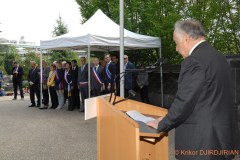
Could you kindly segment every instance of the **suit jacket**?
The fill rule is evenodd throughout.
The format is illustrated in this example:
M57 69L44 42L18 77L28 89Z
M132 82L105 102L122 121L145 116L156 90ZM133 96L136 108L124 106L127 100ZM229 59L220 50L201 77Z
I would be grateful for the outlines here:
M74 71L72 67L72 76L73 84L76 88L78 84L78 69L79 71L77 64Z
M55 88L56 90L60 90L64 89L63 81L64 77L64 70L60 69L58 69L56 70L55 83Z
M64 84L65 90L69 91L68 90L68 83L70 83L70 87L74 86L73 85L72 81L73 83L73 73L72 69L70 69L67 74L66 74L66 70L64 71L63 76L64 80ZM65 78L65 73L66 75L66 76Z
M115 79L116 73L116 65L112 62L110 62L109 65L107 63L104 69L104 82L106 86L110 83L111 84L113 84ZM107 69L107 67L111 74L111 76L110 79L107 75L107 71L106 73Z
M88 64L85 64L85 66L83 70L82 71L82 67L79 68L78 73L78 83L80 86L87 86L88 84ZM83 85L82 84L82 83L86 83ZM81 82L81 85L80 84Z
M50 72L50 67L45 67L47 68L43 68L42 74L43 80L43 84L47 84L47 80Z
M34 84L35 85L39 85L40 83L40 71L37 67L33 70L34 69L30 69L28 76L28 81L30 82L31 80Z
M175 145L176 151L187 150L195 151L205 150L203 151L212 150L234 150L239 144L236 136L239 136L234 111L233 100L233 88L231 82L231 70L225 58L214 48L207 42L202 42L195 48L190 56L184 59L181 65L181 69L178 84L178 91L166 117L158 124L158 130L166 132L175 127ZM187 156L181 155L176 155L176 159L182 159L186 160L190 159L199 160L226 159L232 157L227 155L224 158L224 155L216 157L212 155L200 156Z
M127 72L129 73L126 73L125 72L124 81L124 85L125 89L133 89L135 87L135 83L136 75L135 73L130 71L130 72L128 72L128 70L129 69L135 69L135 68L134 64L129 61L128 62L126 66L125 71L126 72Z
M91 67L91 76L90 74L91 78L91 89L100 89L102 85L102 84L99 83L94 76L93 67ZM104 81L103 82L104 76L104 68L103 67L99 65L96 72L101 82L103 83Z
M17 70L18 74L13 73L14 71L15 73L16 69L14 66L12 70L13 80L13 84L14 83L22 82L23 68L19 66Z

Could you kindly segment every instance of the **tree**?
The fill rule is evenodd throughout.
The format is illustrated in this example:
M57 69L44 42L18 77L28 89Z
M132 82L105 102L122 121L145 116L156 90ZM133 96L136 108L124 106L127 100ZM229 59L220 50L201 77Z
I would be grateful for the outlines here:
M68 33L68 28L64 21L63 21L61 16L59 14L59 17L56 21L56 26L54 26L54 30L52 32L53 37L59 36L64 34Z
M4 68L8 75L11 75L12 68L13 66L13 62L15 61L19 61L20 59L19 54L18 54L16 49L15 46L7 46L7 50L5 50L5 53L3 59Z
M145 1L133 0L125 0L124 6L125 8L125 28L137 33L153 36L161 37L162 47L162 52L164 57L168 58L170 63L180 63L182 59L179 54L175 50L175 44L173 40L173 28L176 21L181 19L194 18L200 20L203 24L207 34L208 40L219 50L224 53L240 54L240 13L240 0L229 0L221 2L209 0L149 0ZM99 9L100 9L114 21L117 23L119 22L119 0L107 0L103 1L97 0L91 0L87 1L83 0L76 0L80 7L80 11L84 22L88 19ZM144 53L148 58L149 51Z
M66 60L71 60L76 57L75 53L72 51L56 50L50 52L50 60L51 62L61 60L59 61ZM56 26L54 26L54 29L52 33L53 33L53 37L60 36L64 34L68 33L67 23L66 25L65 23L62 19L60 15L59 14L59 18L56 21Z
M20 64L20 65L23 69L24 73L23 75L23 79L26 80L28 75L28 71L31 69L31 61L35 61L39 66L40 64L40 60L38 56L38 55L33 52L30 52L26 54L25 58L21 60L19 64Z

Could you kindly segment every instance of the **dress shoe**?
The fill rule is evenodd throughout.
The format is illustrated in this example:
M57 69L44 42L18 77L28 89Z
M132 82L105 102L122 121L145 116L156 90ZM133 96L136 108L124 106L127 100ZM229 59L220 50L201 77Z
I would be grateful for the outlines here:
M84 109L80 109L79 112L84 112Z
M35 105L29 105L31 106L27 106L30 107L35 107Z
M38 109L42 110L43 109L47 109L47 106L42 106Z
M60 106L55 109L56 110L61 110L62 108Z
M17 100L17 98L13 98L12 100Z

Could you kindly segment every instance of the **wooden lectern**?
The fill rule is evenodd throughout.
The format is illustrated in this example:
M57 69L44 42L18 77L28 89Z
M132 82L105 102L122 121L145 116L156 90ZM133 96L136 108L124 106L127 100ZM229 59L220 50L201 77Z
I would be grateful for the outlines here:
M113 106L109 101L109 97L98 97L96 102L97 108L97 140L98 160L168 160L168 135L165 133L159 133L154 129L143 124L143 125L134 120L128 116L125 112L131 110L136 110L142 114L156 118L167 114L167 110L162 108L146 104L132 100L128 100L120 102ZM118 97L117 96L117 101L123 98Z

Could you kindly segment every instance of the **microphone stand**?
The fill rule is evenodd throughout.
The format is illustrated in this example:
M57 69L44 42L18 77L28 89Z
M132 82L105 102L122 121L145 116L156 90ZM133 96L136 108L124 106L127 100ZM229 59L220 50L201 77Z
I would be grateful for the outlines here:
M162 59L160 59L153 65L152 65L150 69L127 69L127 71L122 72L117 75L114 80L114 82L116 82L116 78L120 77L119 79L119 83L115 91L115 93L113 88L114 88L113 86L111 89L111 93L110 97L109 102L111 102L113 93L114 92L114 99L112 105L116 105L115 104L126 100L132 96L133 96L132 94L128 94L130 95L128 97L117 102L114 101L116 101L117 91L119 90L120 86L120 82L121 78L125 76L125 75L129 73L140 72L152 72L156 70L158 66L160 66L166 63L166 59L160 58ZM136 93L134 93L134 95L135 96ZM154 67L156 68L151 68ZM122 76L120 75L123 74ZM132 91L134 90L129 90Z

